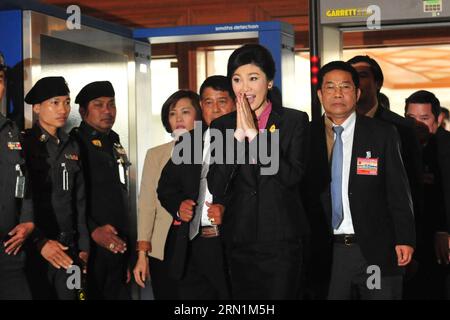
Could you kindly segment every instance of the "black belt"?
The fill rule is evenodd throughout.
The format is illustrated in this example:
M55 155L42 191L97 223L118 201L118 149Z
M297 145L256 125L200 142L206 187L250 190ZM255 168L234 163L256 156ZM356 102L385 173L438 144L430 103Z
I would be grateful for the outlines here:
M353 234L337 234L335 235L334 236L334 243L338 243L347 245L349 246L358 242L355 235Z

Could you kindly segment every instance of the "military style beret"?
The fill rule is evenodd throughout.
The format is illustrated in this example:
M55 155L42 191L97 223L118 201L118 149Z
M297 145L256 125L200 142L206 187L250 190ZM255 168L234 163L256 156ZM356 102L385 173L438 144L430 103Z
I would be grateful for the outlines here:
M36 82L36 83L28 93L25 97L25 102L29 104L37 104L54 97L61 96L65 96L70 94L70 91L64 78L62 77L45 77Z
M85 105L91 101L97 98L102 97L115 97L115 93L114 89L112 85L109 81L98 81L90 83L83 87L76 97L75 102L76 103L81 105Z

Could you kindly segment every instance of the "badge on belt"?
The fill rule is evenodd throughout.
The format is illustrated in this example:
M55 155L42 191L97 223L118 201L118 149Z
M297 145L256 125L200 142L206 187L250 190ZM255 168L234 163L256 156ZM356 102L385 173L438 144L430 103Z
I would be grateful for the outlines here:
M21 143L19 142L8 142L7 147L8 145L8 149L13 150L22 150Z
M366 156L365 158L359 157L357 159L357 175L365 175L376 176L378 173L378 158L373 158L371 157L371 153L372 152L368 151L366 152Z

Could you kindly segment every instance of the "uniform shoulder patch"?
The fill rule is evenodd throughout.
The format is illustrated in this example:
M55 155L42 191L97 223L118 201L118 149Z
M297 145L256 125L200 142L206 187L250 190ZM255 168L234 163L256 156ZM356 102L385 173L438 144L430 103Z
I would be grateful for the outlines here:
M93 139L95 140L91 140L92 144L97 147L102 147L102 144L100 140L98 139Z

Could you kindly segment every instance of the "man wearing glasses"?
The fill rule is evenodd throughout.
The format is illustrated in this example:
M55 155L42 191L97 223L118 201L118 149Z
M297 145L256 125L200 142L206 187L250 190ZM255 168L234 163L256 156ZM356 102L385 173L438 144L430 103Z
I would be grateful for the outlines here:
M328 265L319 270L328 270L331 265L331 273L327 295L328 299L400 299L402 295L402 277L403 269L411 260L415 243L414 220L409 186L399 149L399 139L396 130L390 125L356 114L355 109L360 94L358 73L350 64L340 61L335 61L323 66L319 73L319 87L317 94L325 110L325 115L318 121L311 124L311 159L309 171L308 188L311 192L309 208L317 212L310 212L312 228L313 264L327 261L319 257L329 254ZM327 279L326 274L321 274L322 278Z

